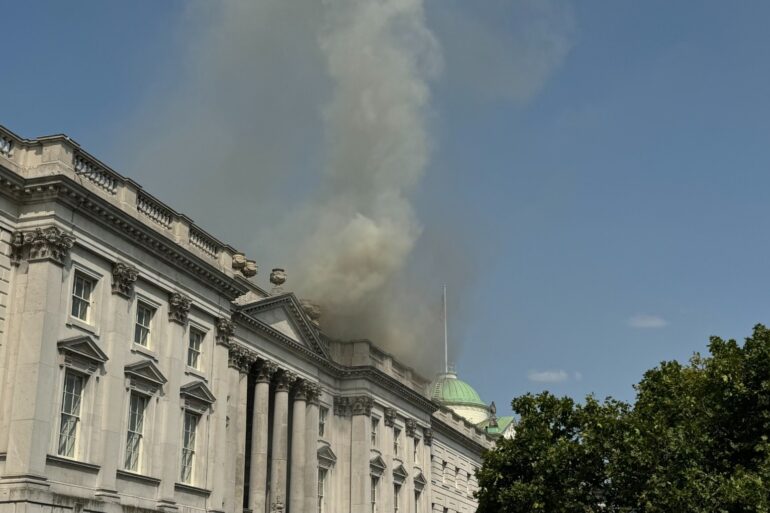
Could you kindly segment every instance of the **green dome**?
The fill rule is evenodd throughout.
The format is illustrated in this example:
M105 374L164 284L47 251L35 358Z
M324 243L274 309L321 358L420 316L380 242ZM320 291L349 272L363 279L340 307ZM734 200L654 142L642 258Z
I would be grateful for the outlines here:
M478 393L467 383L457 378L457 375L453 373L449 373L440 375L432 386L432 399L444 405L458 405L477 406L486 409L487 405L482 401Z

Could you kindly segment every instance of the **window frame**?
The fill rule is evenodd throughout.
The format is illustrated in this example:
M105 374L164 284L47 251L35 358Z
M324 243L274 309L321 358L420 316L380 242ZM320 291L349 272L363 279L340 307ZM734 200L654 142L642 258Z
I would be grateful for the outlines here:
M55 452L58 456L70 459L77 459L81 452L82 433L81 422L82 417L83 403L85 399L86 386L88 379L88 375L70 368L65 368L62 381L60 400L58 404L58 426L55 447ZM79 382L79 391L77 405L77 413L70 411L65 412L65 402L68 392L68 386L67 382L69 377L76 378ZM65 436L72 439L72 443L67 451L62 452L62 439L64 435L64 415L74 418L74 432Z
M203 358L206 339L208 334L207 331L201 328L197 325L190 324L188 329L186 359L186 368L199 372L203 372L204 363ZM198 345L198 349L193 349L192 344L194 335L199 335ZM190 365L190 356L193 351L197 353L195 361L195 365Z
M379 444L379 434L380 418L373 415L371 417L370 425L371 427L370 440L372 447L377 447Z
M151 401L151 397L136 390L129 390L127 421L125 427L126 434L122 469L130 472L141 473L144 466L144 448L147 438L146 428L148 421L148 412ZM132 430L131 426L132 422L132 407L134 397L144 402L141 412L141 431ZM133 468L128 465L129 457L131 434L138 435L138 442L136 451L135 464Z
M318 436L321 438L325 437L327 417L328 419L329 408L323 405L319 405L319 417Z
M72 263L68 271L67 282L69 286L61 288L64 295L62 304L67 304L66 318L65 323L68 327L74 327L79 328L98 337L102 298L104 274L92 269L89 262L82 263L76 260L77 256L73 255ZM91 295L88 310L87 321L73 315L76 279L79 275L92 283Z
M132 340L133 344L148 350L154 349L154 342L153 338L154 324L155 319L158 312L158 307L153 303L147 300L143 296L136 299L134 311L134 334ZM141 323L139 317L140 311L144 309L150 312L149 320L146 325ZM137 341L137 335L142 330L146 330L144 343Z
M401 445L400 441L402 430L398 425L394 425L393 430L393 456L401 458L400 451Z
M182 428L181 456L180 463L179 482L184 484L191 485L195 484L196 472L196 456L198 441L199 427L202 417L200 413L185 408L183 417ZM193 429L188 431L188 418L194 419L192 426ZM192 447L187 446L190 440L187 434L192 431ZM186 464L186 458L189 454L189 464ZM185 474L185 468L189 468L189 473Z
M370 491L371 497L370 496L371 503L371 513L377 513L377 497L380 480L380 477L375 475L370 475L371 481L370 479L371 487Z

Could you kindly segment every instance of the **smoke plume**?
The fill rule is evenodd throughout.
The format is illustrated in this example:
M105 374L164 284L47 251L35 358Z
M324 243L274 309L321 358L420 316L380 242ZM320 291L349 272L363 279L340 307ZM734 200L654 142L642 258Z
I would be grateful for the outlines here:
M242 249L259 262L264 280L271 267L286 267L289 277L285 288L322 305L322 327L334 338L366 338L427 374L442 360L434 355L441 346L440 284L465 264L459 245L454 245L452 254L437 255L437 246L423 248L425 258L438 260L411 265L423 230L415 210L415 193L429 164L433 147L431 90L444 64L441 46L427 23L424 0L190 0L174 34L176 44L167 51L168 69L153 72L141 106L114 150L129 164L125 172L219 237ZM454 30L456 17L436 16L442 30ZM468 40L464 55L473 54L474 40ZM489 81L494 72L475 66L473 73L490 72ZM440 229L424 240L435 242ZM449 74L464 75L463 70L455 68ZM513 62L529 62L519 56Z

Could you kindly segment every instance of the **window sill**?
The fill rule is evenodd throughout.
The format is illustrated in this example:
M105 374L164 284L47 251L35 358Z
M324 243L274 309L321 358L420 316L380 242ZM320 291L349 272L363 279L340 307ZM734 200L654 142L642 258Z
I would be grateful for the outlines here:
M186 366L185 373L185 375L192 376L193 376L203 381L208 382L208 380L205 374L201 371L189 366Z
M132 341L131 352L137 354L135 353L141 354L148 357L152 359L156 362L158 362L158 354L150 349Z
M46 457L46 462L52 464L74 468L80 470L97 473L101 469L100 465L76 460L71 458L49 454Z
M71 328L79 329L91 334L98 338L99 336L99 329L94 325L70 315L66 321L65 325Z
M155 486L159 486L161 482L161 479L152 477L121 469L116 472L117 477L133 480L141 482Z
M189 484L176 482L175 485L175 491L181 491L208 497L211 493L211 490L200 488Z

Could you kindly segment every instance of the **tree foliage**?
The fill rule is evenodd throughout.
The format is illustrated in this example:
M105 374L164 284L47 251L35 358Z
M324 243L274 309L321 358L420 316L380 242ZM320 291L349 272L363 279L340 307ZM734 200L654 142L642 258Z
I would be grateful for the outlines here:
M583 404L545 392L537 395L528 394L514 399L511 406L518 417L514 439L499 441L495 449L487 452L478 475L479 513L578 513L601 512L636 513L715 513L770 512L770 331L759 324L743 345L715 337L710 340L708 357L695 354L686 365L672 360L646 372L636 388L637 396L633 405L609 399L601 402L589 395Z

